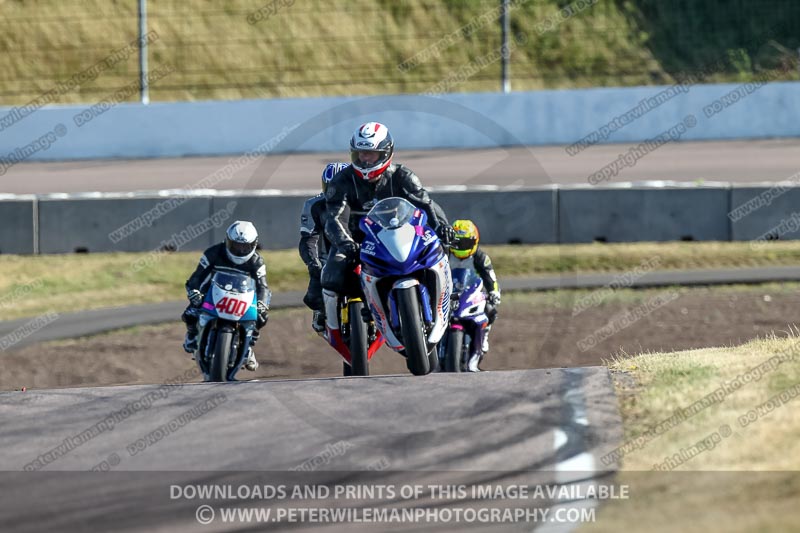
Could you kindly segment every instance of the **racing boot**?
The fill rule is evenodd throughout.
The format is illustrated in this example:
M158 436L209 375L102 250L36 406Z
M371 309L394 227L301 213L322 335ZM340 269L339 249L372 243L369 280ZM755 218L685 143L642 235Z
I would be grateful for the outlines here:
M481 371L478 365L482 360L484 354L474 353L472 355L467 363L467 371L472 372L479 372Z
M251 338L250 347L249 345L244 368L249 371L255 371L260 366L256 359L254 353L253 347L258 339L260 333L256 330Z
M196 326L187 326L187 330L183 346L183 349L188 353L192 354L192 359L194 359L194 353L198 347L198 342L197 338L198 334L198 330Z
M248 371L255 371L260 366L256 359L254 353L252 346L248 348L247 359L244 366Z
M314 310L312 318L312 328L317 334L322 335L326 332L326 319L324 311Z
M492 326L493 325L489 325L485 328L484 333L484 335L481 349L483 353L487 353L489 350L489 336Z

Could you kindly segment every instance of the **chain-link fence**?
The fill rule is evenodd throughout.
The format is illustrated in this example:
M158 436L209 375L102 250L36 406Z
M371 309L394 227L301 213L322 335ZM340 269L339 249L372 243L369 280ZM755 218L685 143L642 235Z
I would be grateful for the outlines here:
M403 93L434 93L501 90L501 0L167 0L149 0L147 10L150 99L155 101ZM709 82L748 80L764 69L782 69L777 79L797 79L797 49L800 44L800 1L784 0L508 0L510 24L508 46L511 90L670 83L688 75ZM61 102L90 102L112 97L119 101L139 100L138 0L0 0L0 105Z

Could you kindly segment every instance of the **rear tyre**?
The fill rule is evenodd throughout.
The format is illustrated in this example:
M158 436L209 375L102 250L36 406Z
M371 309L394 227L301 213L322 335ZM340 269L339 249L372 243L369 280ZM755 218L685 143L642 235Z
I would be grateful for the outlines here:
M228 367L230 356L233 333L230 329L225 328L217 331L215 348L211 363L210 374L211 381L216 382L227 382Z
M407 366L413 375L425 375L430 373L432 369L428 353L418 296L416 287L401 289L397 291L397 300L400 318L400 328L407 359Z
M368 359L368 336L367 325L362 318L362 310L364 306L363 302L357 301L348 303L348 313L350 330L349 347L351 358L351 367L353 376L369 376Z
M461 372L461 363L463 351L464 337L464 332L460 329L450 329L448 332L447 347L444 360L444 372Z

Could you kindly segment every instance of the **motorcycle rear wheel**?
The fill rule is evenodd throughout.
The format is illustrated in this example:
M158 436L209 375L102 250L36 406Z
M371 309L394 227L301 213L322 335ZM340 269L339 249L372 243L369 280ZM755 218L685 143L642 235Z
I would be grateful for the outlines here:
M444 362L444 372L461 372L462 370L461 364L463 352L464 338L464 332L462 329L452 328L448 331L447 346Z

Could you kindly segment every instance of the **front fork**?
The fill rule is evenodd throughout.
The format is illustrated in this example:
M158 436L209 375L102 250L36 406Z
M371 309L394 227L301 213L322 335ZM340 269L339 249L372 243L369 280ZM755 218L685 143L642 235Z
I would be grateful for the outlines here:
M198 349L195 353L195 358L201 370L208 379L208 363L210 359L211 351L213 351L216 344L216 335L219 328L213 327L206 332L207 329L215 324L219 325L219 321L207 313L200 313L198 320ZM245 362L247 351L251 344L253 335L255 328L255 322L249 322L232 323L234 330L233 343L239 349L235 352L236 358L229 360L229 368L234 367L238 368ZM244 339L241 339L242 331L244 331Z

